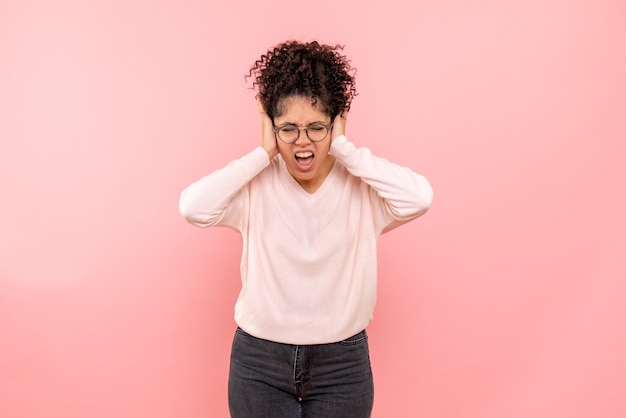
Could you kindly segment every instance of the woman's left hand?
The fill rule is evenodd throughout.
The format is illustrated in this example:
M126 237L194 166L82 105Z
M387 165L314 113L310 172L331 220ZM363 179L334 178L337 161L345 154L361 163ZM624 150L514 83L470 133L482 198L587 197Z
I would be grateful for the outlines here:
M333 124L332 132L331 134L332 140L341 135L345 135L345 128L347 120L348 108L341 111L335 118Z

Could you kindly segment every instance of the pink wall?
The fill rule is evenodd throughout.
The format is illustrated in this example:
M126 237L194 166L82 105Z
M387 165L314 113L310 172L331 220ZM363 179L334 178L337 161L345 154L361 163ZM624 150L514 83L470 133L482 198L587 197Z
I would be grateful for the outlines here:
M252 93L247 90L242 76L264 49L289 37L343 43L358 71L358 96L347 129L352 140L428 176L435 188L435 203L429 215L381 239L379 302L370 334L376 385L375 417L503 418L586 417L626 417L626 303L626 186L626 26L624 1L387 1L367 7L362 1L271 2L115 1L1 1L0 7L0 416L8 418L115 418L227 417L226 381L238 277L239 237L228 230L200 230L187 225L177 213L178 194L188 183L260 144L258 118Z

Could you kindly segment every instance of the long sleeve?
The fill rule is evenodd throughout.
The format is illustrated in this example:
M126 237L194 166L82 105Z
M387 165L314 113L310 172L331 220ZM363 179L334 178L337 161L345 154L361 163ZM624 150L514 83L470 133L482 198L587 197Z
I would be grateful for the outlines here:
M354 176L360 178L373 189L384 202L392 219L396 221L395 225L386 225L386 230L413 219L425 213L431 206L433 195L433 190L425 177L414 172L409 168L400 166L382 158L374 156L369 149L362 147L358 148L343 135L333 139L330 151L346 168Z
M235 321L247 332L259 338L291 344L321 344L339 341L366 328L372 319L376 300L377 268L376 252L379 235L424 213L430 206L432 191L426 179L410 170L373 155L366 148L357 148L343 136L334 139L330 152L337 159L322 186L313 194L308 193L293 179L280 155L270 161L266 152L260 147L194 183L181 193L180 212L192 224L204 227L216 225L229 226L242 234L242 256L240 266L242 287L235 306Z
M228 211L229 204L241 189L246 185L258 174L269 165L269 158L267 153L259 146L249 153L238 159L231 162L223 168L215 171L190 185L181 193L179 208L181 215L191 224L201 227L207 227L217 225L229 226L237 229L237 222L225 216ZM239 211L233 209L228 212L235 214Z

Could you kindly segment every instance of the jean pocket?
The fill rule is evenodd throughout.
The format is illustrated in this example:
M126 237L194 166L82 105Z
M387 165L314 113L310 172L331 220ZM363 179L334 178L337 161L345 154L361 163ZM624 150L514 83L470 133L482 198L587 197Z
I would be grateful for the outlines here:
M237 327L236 330L236 334L246 337L257 338L249 334L245 331L239 327Z
M367 343L368 338L365 330L363 330L355 335L339 342L338 344L344 346L354 346L363 344Z

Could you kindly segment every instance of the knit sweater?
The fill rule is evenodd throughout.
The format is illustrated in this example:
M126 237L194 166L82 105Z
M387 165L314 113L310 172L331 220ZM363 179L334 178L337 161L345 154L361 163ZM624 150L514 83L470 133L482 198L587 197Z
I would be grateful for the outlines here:
M201 227L226 226L239 232L244 240L240 269L242 285L235 307L235 322L249 334L272 341L291 344L318 344L340 341L365 329L372 319L376 298L377 272L377 245L380 235L425 213L431 205L432 189L427 180L409 169L375 156L366 148L358 148L343 135L333 140L329 151L336 159L330 172L318 190L311 194L307 193L289 173L280 154L270 161L267 153L259 146L249 153L192 184L181 193L180 212L188 222Z

